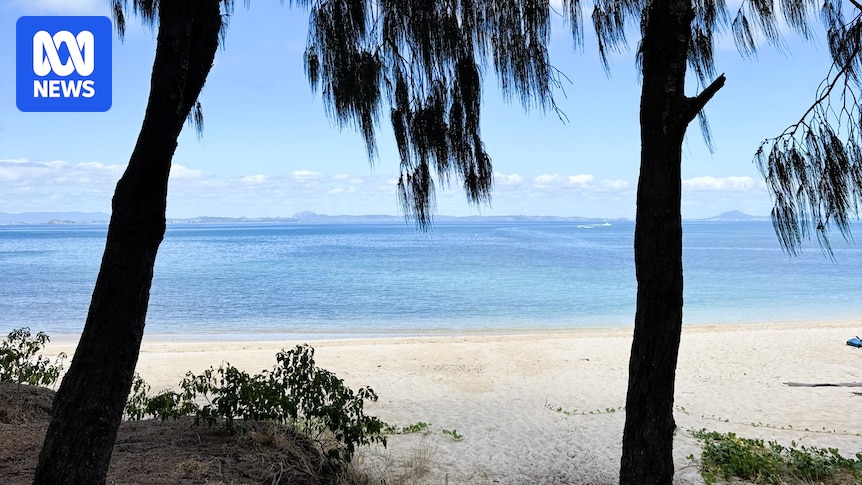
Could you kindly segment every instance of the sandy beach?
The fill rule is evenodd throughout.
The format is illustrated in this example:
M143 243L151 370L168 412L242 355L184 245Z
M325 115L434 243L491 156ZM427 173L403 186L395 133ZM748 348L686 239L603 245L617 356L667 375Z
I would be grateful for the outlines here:
M353 387L370 385L381 398L368 410L390 424L402 426L424 421L431 425L429 434L392 435L387 450L366 450L358 460L359 466L372 472L401 473L422 455L429 471L415 483L483 484L488 483L617 483L631 329L579 330L542 334L313 341L318 365L332 371ZM677 377L675 417L679 428L675 443L676 483L702 483L696 464L686 457L701 450L689 431L702 428L803 445L838 448L846 456L862 452L862 396L860 387L792 387L784 382L821 383L862 383L862 350L845 345L847 339L862 332L860 326L838 323L811 325L733 325L686 327L683 333ZM303 342L293 341L176 341L145 339L137 370L157 391L177 384L187 369L197 372L225 361L251 372L273 367L275 352ZM53 342L48 351L72 351L73 342ZM442 430L457 430L458 441Z

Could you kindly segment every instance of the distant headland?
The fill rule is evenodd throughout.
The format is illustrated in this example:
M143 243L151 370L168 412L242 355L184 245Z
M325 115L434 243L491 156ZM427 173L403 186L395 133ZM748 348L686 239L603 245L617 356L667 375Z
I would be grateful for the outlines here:
M168 224L232 224L255 223L298 223L315 224L338 223L404 223L404 217L396 215L328 215L305 211L286 217L232 217L206 216L190 218L167 218ZM100 212L87 212L65 211L63 212L48 212L0 213L0 225L25 224L107 224L111 214ZM433 219L438 222L562 222L585 223L631 223L633 219L623 218L613 218L515 215L489 216L476 215L458 216L438 215ZM705 222L736 222L769 221L769 216L752 216L739 211L733 210L712 217L686 220Z

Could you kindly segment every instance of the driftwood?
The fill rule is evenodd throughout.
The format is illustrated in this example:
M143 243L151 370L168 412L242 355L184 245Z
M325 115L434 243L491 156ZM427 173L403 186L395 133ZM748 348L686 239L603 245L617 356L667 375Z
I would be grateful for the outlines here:
M793 387L862 387L862 382L850 382L828 383L812 383L790 382L786 382L783 384Z

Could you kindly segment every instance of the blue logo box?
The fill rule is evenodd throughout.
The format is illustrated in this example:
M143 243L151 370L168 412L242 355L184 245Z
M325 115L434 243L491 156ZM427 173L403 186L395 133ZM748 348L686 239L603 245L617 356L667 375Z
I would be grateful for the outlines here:
M103 112L110 109L112 102L112 23L107 16L25 16L19 18L16 25L16 103L19 110L26 112Z

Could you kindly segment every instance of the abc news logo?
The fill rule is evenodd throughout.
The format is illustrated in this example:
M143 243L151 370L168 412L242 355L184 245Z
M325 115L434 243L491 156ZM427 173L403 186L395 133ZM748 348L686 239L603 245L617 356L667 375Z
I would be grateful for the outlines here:
M70 32L64 30L52 35L43 30L36 33L33 38L33 70L36 75L43 77L49 75L52 71L59 76L68 76L74 72L83 77L90 76L94 70L94 35L89 31L85 30L78 33L77 37ZM80 79L72 80L60 79L62 80L34 80L34 97L81 97L92 98L95 94L95 81L91 79L84 80ZM60 58L58 47L67 46L69 57L67 62L63 63Z
M16 60L16 100L20 111L107 111L111 105L111 44L112 40L111 21L106 17L22 17L18 20L16 32L17 53Z

